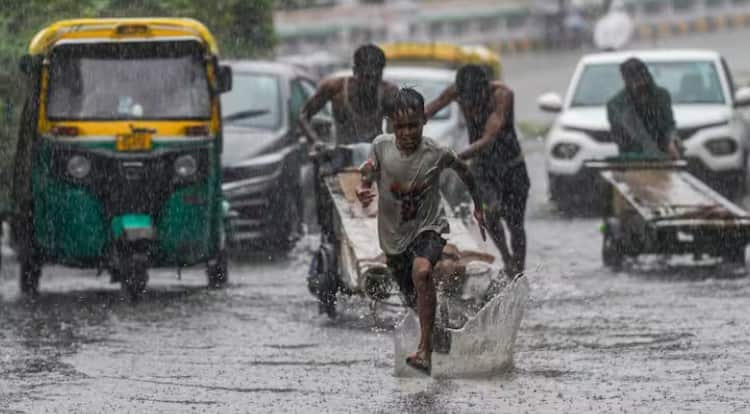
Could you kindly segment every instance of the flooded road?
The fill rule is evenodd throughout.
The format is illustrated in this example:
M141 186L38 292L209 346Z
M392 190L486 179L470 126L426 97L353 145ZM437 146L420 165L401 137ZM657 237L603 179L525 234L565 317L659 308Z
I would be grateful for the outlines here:
M386 306L374 320L364 299L344 298L339 319L333 322L317 314L317 306L304 284L311 251L318 246L315 235L308 236L289 254L280 258L256 257L232 260L229 286L223 290L207 290L201 268L184 272L180 281L173 272L154 272L145 298L136 306L123 301L117 285L109 285L106 275L97 280L94 273L62 268L46 268L41 283L41 297L33 303L22 300L17 289L17 265L6 249L0 280L0 413L86 412L308 412L441 413L518 412L541 413L578 412L748 412L750 333L744 328L750 324L750 281L744 268L680 258L667 261L648 259L615 274L601 266L599 219L562 217L547 201L541 142L533 140L524 143L533 184L527 221L531 298L519 335L514 369L497 378L481 380L400 379L392 376L393 328L402 310Z
M286 258L257 257L232 263L230 287L219 291L206 290L200 269L184 273L181 281L169 272L155 273L144 301L134 306L122 301L117 286L86 272L55 268L45 271L40 300L28 304L18 297L15 263L8 257L2 272L0 311L0 405L2 412L187 412L537 412L603 412L607 411L746 412L750 378L745 357L750 353L750 334L743 328L749 324L750 282L742 269L707 263L695 265L686 259L662 263L652 260L613 274L601 266L599 220L562 218L545 202L542 162L537 143L527 145L534 187L528 221L531 300L518 340L515 368L500 378L481 380L398 379L392 376L392 330L401 310L387 306L374 321L364 300L344 299L340 319L334 322L317 315L317 306L304 285L309 253L316 245L315 236L309 236Z

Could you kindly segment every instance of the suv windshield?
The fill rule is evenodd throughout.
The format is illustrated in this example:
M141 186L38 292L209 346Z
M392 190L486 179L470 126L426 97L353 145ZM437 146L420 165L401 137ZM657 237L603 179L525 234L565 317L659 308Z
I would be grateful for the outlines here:
M409 87L414 89L423 95L425 103L426 105L438 97L446 88L450 86L450 82L431 80L427 80L416 78L389 78L388 80L400 87ZM432 119L435 120L442 120L449 119L451 115L451 106L450 104L436 114Z
M269 74L235 72L233 76L233 84L231 92L221 95L222 108L225 124L233 124L271 130L281 128L282 112L279 78Z
M125 120L146 119L155 120L210 119L210 94L201 44L194 41L171 41L166 42L143 42L72 44L56 46L50 58L47 109L48 118L52 120Z
M714 63L710 61L682 61L678 62L645 62L649 69L657 85L663 87L670 93L673 104L721 104L725 103L724 93ZM571 107L601 106L606 105L607 101L623 88L623 83L618 64L592 64L586 66L576 88Z

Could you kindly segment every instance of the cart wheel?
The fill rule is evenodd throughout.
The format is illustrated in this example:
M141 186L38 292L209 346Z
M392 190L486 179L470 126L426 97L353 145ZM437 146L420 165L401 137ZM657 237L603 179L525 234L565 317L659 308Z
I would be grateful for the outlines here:
M338 291L338 281L336 280L335 273L328 249L321 247L315 255L313 259L307 281L310 292L318 298L319 308L319 313L325 313L332 318L336 316L336 295Z
M38 295L39 280L41 276L42 270L41 264L36 260L32 258L25 258L20 265L20 276L19 280L21 293L26 296L34 297Z
M604 230L602 246L602 258L604 265L613 269L619 269L622 265L624 257L619 239L616 236L616 232L608 222Z
M216 289L223 287L228 282L228 261L226 251L222 251L217 258L211 261L207 265L207 269L206 271L208 279L208 284L209 288Z

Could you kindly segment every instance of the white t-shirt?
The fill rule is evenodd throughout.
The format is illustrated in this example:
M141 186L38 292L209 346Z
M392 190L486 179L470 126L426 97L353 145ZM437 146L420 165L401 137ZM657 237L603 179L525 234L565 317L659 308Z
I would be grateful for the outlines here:
M434 140L424 137L419 147L411 154L405 155L397 148L394 134L382 134L373 141L370 157L375 166L375 177L378 187L378 227L381 249L388 255L395 255L404 252L416 237L424 231L434 231L438 233L447 233L449 228L443 207L439 186L439 175L457 159L454 152L437 144Z

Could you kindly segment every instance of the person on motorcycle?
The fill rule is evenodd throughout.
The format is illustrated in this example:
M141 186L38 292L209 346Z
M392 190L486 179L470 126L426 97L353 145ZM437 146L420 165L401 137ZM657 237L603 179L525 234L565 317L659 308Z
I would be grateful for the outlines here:
M369 143L382 132L383 121L387 111L388 103L398 88L390 83L382 80L382 76L386 61L385 55L381 49L370 44L361 46L353 53L353 76L329 78L321 82L317 90L304 105L300 113L299 124L307 139L314 145L318 145L322 142L311 126L310 119L331 101L336 135L336 145L345 145L359 143Z
M440 258L446 242L441 235L450 231L443 207L439 185L440 174L446 169L453 169L467 186L474 201L476 219L483 229L483 212L475 182L465 163L460 160L452 150L440 146L433 140L422 135L425 122L424 99L416 90L405 88L398 91L394 97L393 110L389 117L395 134L382 134L373 141L369 160L362 166L362 185L357 191L357 197L365 208L374 200L375 194L371 189L373 183L377 183L378 205L378 230L380 246L387 258L387 264L398 284L408 306L416 308L420 323L420 341L417 351L406 359L407 364L426 373L430 372L433 345L431 334L435 321L436 295L433 269Z
M611 135L614 141L618 146L621 153L633 153L642 155L648 158L668 158L676 159L680 158L679 144L669 92L655 83L646 65L640 60L636 58L630 58L621 64L620 69L625 86L607 102L607 114L611 129Z

